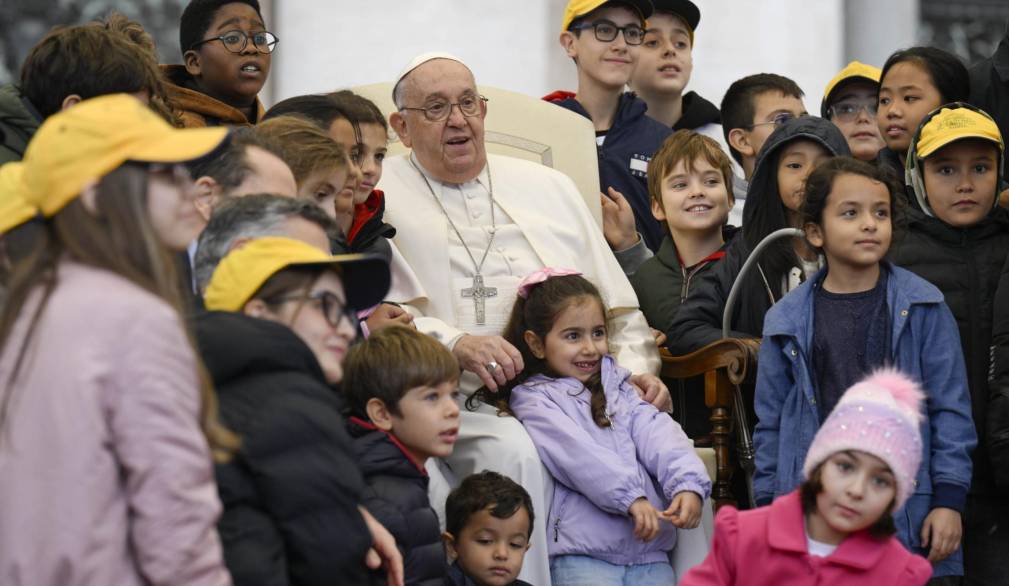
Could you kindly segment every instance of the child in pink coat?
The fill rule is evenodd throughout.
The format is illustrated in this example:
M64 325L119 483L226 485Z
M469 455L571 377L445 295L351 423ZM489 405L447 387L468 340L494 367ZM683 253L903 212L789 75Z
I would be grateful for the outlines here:
M814 584L823 586L884 584L888 586L924 585L931 575L931 567L925 559L907 551L896 538L892 513L903 505L914 489L913 482L921 459L920 408L923 394L916 384L894 370L880 371L848 389L814 438L802 469L807 480L796 490L775 500L770 506L743 512L727 506L718 512L712 549L703 563L690 571L681 582L681 586L731 585L739 586L771 584L778 586Z

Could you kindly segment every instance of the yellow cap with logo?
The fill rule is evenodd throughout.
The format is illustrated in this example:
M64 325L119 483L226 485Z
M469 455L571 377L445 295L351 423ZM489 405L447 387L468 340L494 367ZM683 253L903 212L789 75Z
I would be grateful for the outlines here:
M827 118L827 107L832 93L841 83L851 80L864 80L872 83L878 85L881 77L881 69L858 61L852 61L847 65L833 78L828 83L824 92L821 104L821 116Z
M939 113L931 117L921 128L916 145L916 154L919 159L927 158L941 148L955 141L967 138L976 138L990 141L998 145L1000 150L1004 150L1004 143L996 123L987 115L979 111L971 109L958 107L951 108L943 107Z
M0 167L0 234L4 234L38 215L38 210L25 200L23 177L23 162L10 162Z
M607 3L613 2L615 0L569 0L565 9L562 21L561 32L566 31L573 21L578 18L586 15ZM618 0L619 4L627 5L634 9L641 17L643 26L645 21L653 12L653 6L650 0Z
M24 178L27 202L38 207L45 217L51 217L81 193L88 184L99 179L128 161L169 164L186 162L207 155L224 142L228 133L227 128L175 129L136 98L126 94L112 94L86 100L51 116L43 123L29 144L24 159Z
M214 271L203 298L206 309L238 312L272 276L283 269L292 266L333 265L340 268L349 306L358 309L366 309L380 302L389 289L390 275L386 261L379 256L362 254L332 255L302 241L281 237L262 237L250 241L230 252L222 259Z

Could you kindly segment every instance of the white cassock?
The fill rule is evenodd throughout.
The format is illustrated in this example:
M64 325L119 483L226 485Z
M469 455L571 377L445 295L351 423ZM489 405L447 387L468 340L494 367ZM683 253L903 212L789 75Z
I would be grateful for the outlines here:
M636 296L574 184L566 175L544 166L516 158L488 155L491 180L486 166L477 178L463 184L442 183L425 172L434 194L407 156L386 159L381 185L386 197L385 220L395 227L392 289L386 298L406 305L415 315L417 329L438 338L450 349L463 334L501 335L516 298L517 286L524 276L545 266L577 269L599 288L610 311L609 347L621 365L635 373L658 373L660 360L652 334L639 308ZM495 409L485 406L474 412L463 410L459 438L448 463L457 479L488 468L507 475L525 487L532 499L536 520L530 548L520 578L538 586L550 584L546 537L552 479L540 462L534 446L517 419L497 416ZM477 325L474 299L462 297L462 290L473 286L474 264L434 197L439 197L478 263L487 250L482 272L485 286L497 288L497 295L486 299L486 324ZM444 504L451 481L442 481L439 468L431 465L431 501L444 526ZM476 376L465 372L460 386L467 395L482 384ZM489 192L493 183L495 236L490 243L492 222Z

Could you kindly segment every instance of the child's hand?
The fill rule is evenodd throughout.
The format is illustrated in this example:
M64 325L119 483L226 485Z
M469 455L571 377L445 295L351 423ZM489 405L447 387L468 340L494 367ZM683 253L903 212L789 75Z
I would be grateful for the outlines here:
M622 251L628 249L637 244L639 237L637 231L633 210L623 195L612 187L608 187L607 193L600 193L600 197L604 237L613 251Z
M672 412L672 403L671 396L665 384L655 375L648 373L631 375L628 382L637 389L639 396L645 401L652 404L661 411L666 412Z
M634 501L630 507L628 512L634 521L634 536L645 542L649 542L657 536L659 531L659 511L654 508L645 497L641 497Z
M699 495L690 491L683 491L675 495L669 507L661 515L664 519L668 520L675 526L682 529L692 529L697 527L700 521L703 504L703 502Z
M928 515L924 521L921 531L922 548L929 548L928 561L933 562L941 561L949 556L959 547L962 534L962 520L960 514L955 510L943 507L936 507Z

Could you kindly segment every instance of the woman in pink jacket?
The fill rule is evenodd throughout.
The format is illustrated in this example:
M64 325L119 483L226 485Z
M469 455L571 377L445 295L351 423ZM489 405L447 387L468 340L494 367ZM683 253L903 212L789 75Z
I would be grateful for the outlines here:
M892 515L910 497L921 458L921 403L924 395L917 385L896 371L880 371L848 389L817 433L807 453L803 469L806 480L797 490L778 498L770 506L743 512L727 506L718 512L713 544L707 559L684 576L680 586L735 585L851 585L922 586L933 573L927 560L906 550L894 536L896 530Z
M175 251L183 251L202 226L192 202L191 182L179 163L210 153L226 139L227 129L175 130L134 97L118 94L85 101L47 119L28 146L19 187L46 219L46 231L35 253L15 267L0 318L0 582L5 586L230 585L215 527L220 507L213 479L211 445L222 455L237 442L214 423L214 403L179 315L181 283L174 273Z

